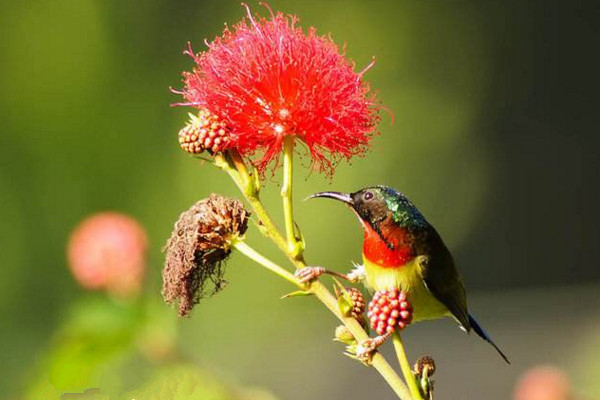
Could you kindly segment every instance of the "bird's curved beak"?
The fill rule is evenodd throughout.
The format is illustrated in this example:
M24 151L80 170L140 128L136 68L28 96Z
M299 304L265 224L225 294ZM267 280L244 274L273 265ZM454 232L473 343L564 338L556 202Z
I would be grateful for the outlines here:
M337 200L345 203L351 206L351 208L354 204L354 202L352 198L349 194L338 192L326 191L328 192L321 192L313 194L307 197L306 200L308 199L317 198L329 198Z

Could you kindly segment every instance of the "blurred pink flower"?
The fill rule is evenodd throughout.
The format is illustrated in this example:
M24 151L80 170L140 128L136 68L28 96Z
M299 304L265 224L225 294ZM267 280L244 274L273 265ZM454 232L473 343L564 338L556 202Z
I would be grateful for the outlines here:
M105 212L91 216L80 223L72 233L68 245L68 260L70 268L75 278L83 288L94 290L104 289L120 295L130 295L139 293L146 268L147 237L144 229L137 221L128 216L112 212Z
M526 371L519 380L515 388L514 400L567 400L571 399L571 388L568 377L561 369L551 366L538 366Z

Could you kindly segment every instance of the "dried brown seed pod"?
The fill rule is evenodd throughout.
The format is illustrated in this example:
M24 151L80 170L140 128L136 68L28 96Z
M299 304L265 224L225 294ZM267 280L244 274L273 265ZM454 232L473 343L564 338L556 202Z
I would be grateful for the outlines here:
M202 298L213 295L222 289L226 283L224 279L224 262L229 255L232 242L246 232L249 213L240 201L213 194L211 196L196 203L188 210L181 214L165 247L166 257L163 273L163 286L162 293L165 300L168 304L178 301L178 311L181 316L187 315L193 307Z

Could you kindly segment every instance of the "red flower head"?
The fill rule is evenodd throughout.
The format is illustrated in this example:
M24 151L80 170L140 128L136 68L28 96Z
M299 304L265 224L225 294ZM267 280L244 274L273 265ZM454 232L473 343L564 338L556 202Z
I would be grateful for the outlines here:
M258 16L254 17L247 6L248 17L235 25L233 31L226 28L222 36L207 44L208 51L195 55L190 47L185 53L192 56L197 65L193 72L184 73L185 89L181 92L187 101L177 105L189 105L208 110L226 122L231 133L229 147L234 148L244 155L263 154L254 162L262 172L270 161L277 158L282 148L283 138L287 135L293 136L305 143L315 164L321 171L332 172L334 164L340 159L362 154L366 151L378 119L378 108L367 84L361 78L373 63L359 73L354 72L354 65L348 61L329 37L318 36L312 27L305 33L296 24L298 18L277 13L269 19Z

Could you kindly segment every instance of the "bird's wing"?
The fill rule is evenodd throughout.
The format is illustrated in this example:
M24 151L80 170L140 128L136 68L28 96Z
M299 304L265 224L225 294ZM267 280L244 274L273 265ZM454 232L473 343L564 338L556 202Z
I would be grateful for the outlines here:
M419 251L420 254L419 259L420 273L426 287L430 291L434 297L447 307L451 313L468 333L471 328L467 306L465 290L454 264L452 256L440 238L439 234L433 229L427 233L427 238L421 243L428 243L425 247Z
M467 307L465 290L457 271L451 254L444 244L438 233L431 227L431 231L427 231L421 243L426 243L418 251L420 252L419 261L420 273L426 287L432 294L436 298L448 308L452 314L464 329L469 333L472 328L475 333L494 347L505 361L509 364L511 363L506 356L486 332L468 312Z

